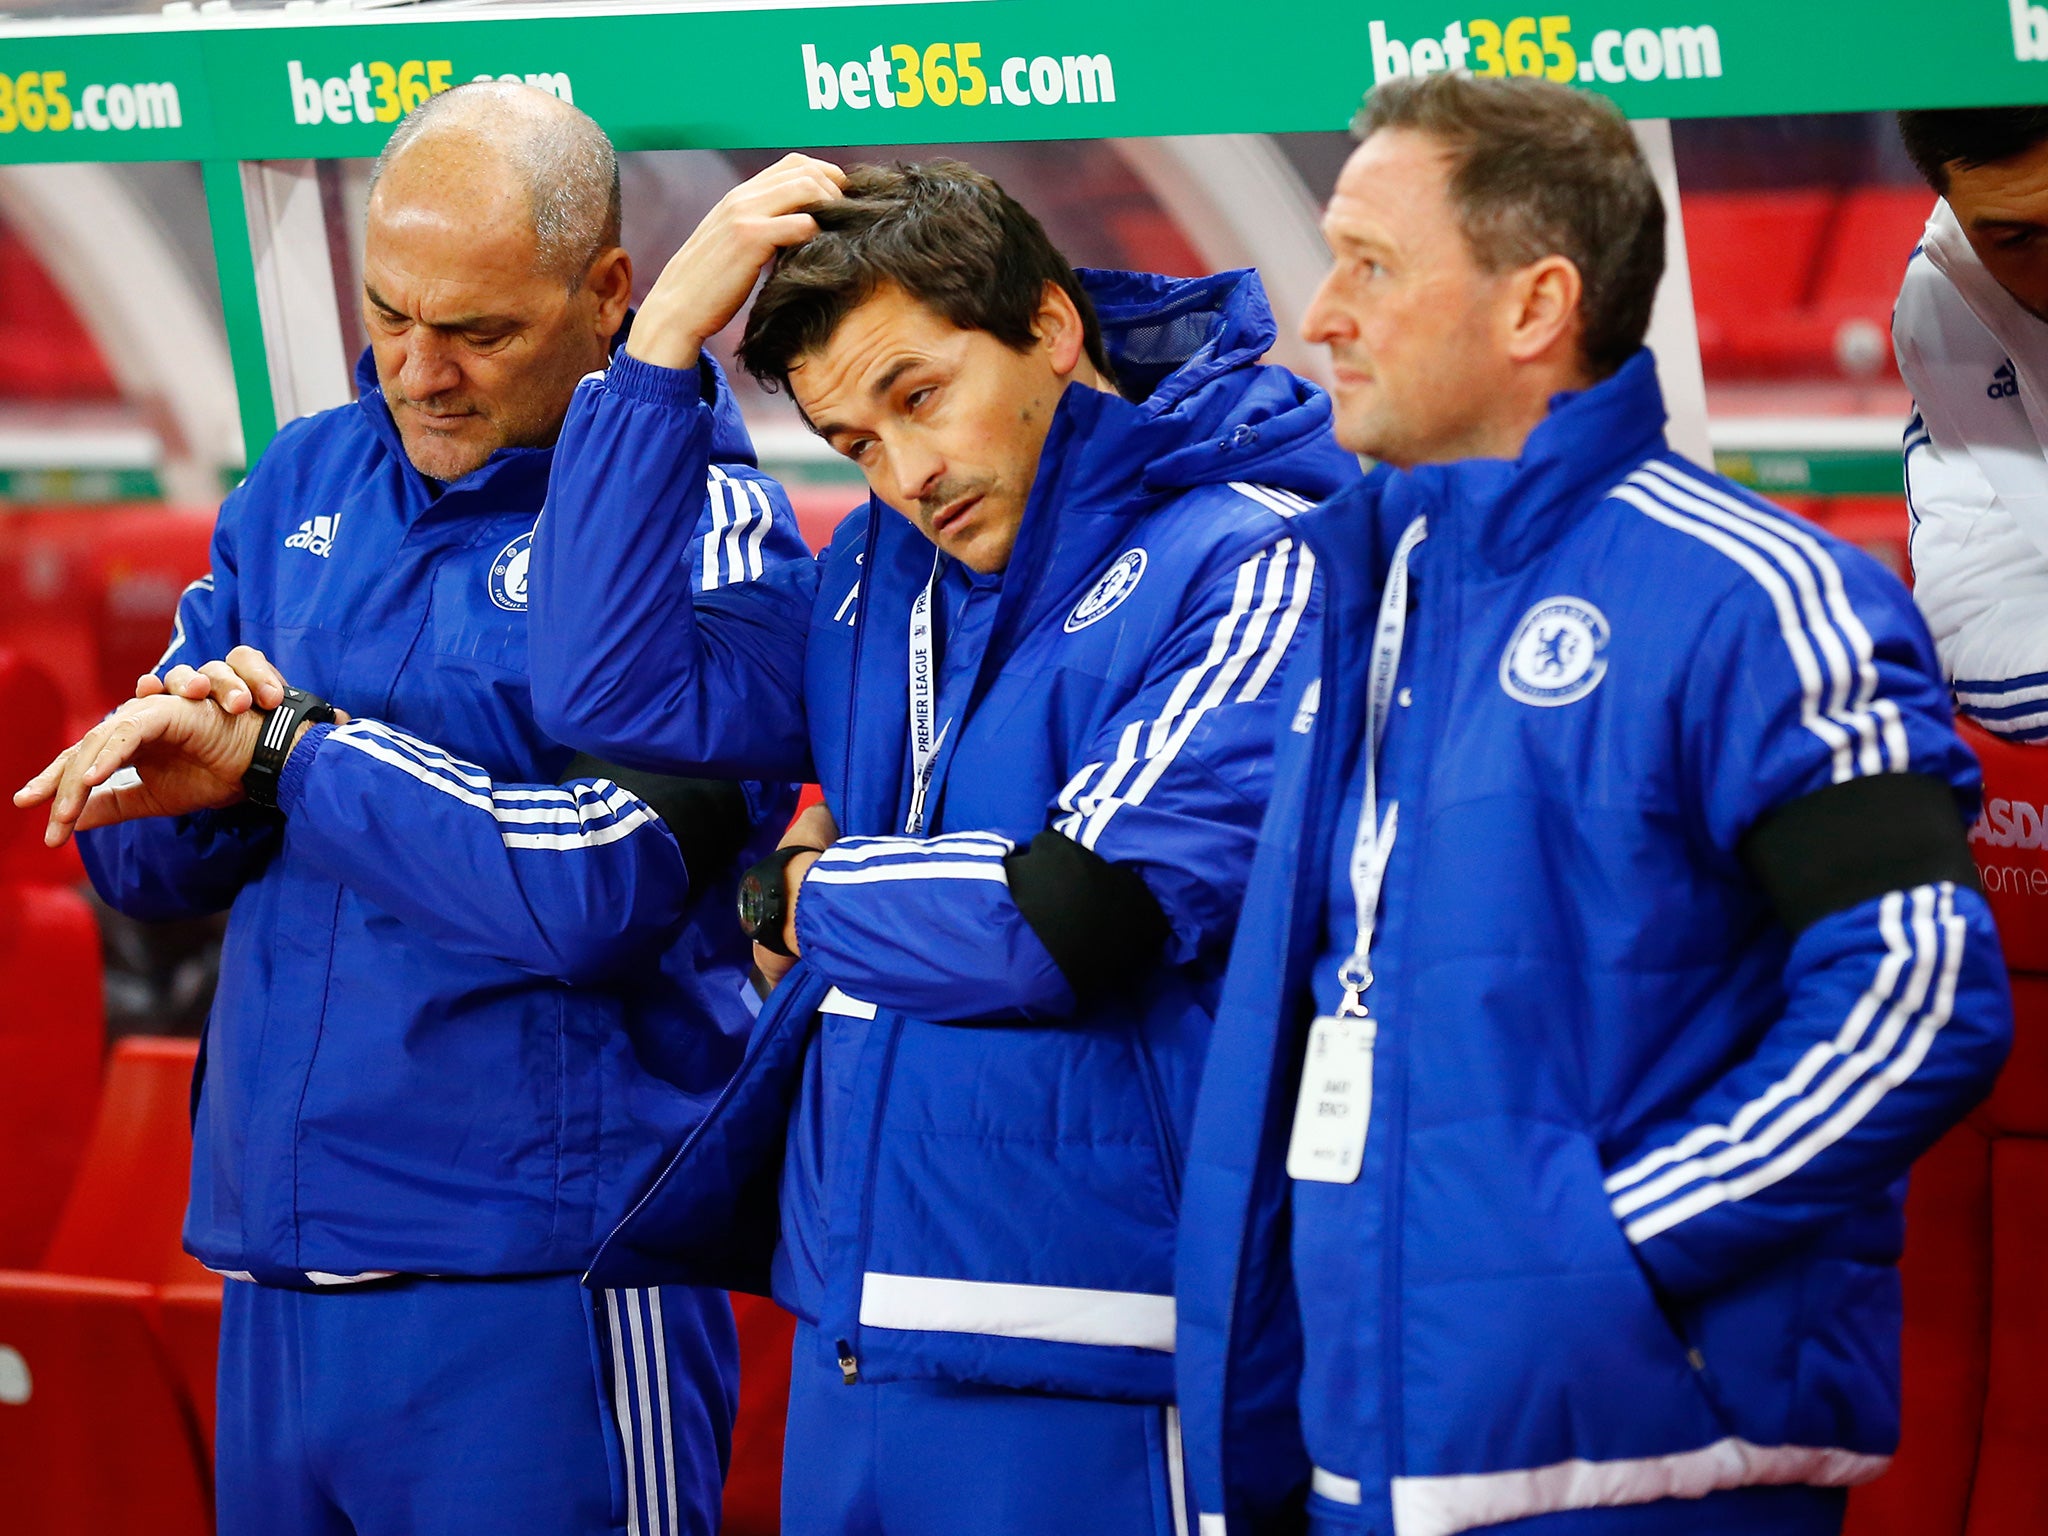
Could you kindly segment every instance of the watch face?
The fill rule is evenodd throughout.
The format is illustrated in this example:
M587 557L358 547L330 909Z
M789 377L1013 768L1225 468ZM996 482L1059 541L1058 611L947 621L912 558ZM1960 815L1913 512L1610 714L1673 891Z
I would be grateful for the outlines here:
M758 934L772 916L773 892L760 878L757 871L750 870L742 879L738 888L738 905L739 921L743 932L750 938Z

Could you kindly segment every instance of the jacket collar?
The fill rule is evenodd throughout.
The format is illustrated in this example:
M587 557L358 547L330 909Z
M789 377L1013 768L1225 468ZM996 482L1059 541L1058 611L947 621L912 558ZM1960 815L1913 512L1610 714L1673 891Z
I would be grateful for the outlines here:
M1666 412L1650 351L1641 348L1617 373L1585 390L1558 394L1516 461L1477 459L1421 466L1405 472L1382 469L1311 517L1308 531L1342 549L1373 572L1376 587L1402 531L1418 514L1430 517L1429 563L1447 559L1478 575L1502 575L1524 567L1562 539L1616 483L1644 459L1663 450Z
M544 500L552 464L553 447L500 448L472 473L455 482L436 482L415 469L408 458L376 373L373 353L366 347L357 360L354 375L359 395L356 404L374 435L401 471L406 489L406 516L415 517L452 495L483 494L491 511L523 510L529 504L537 515ZM715 446L730 447L739 418L728 389L719 389L720 413L714 425ZM614 356L631 331L631 313L610 345ZM743 428L738 426L737 439L743 450L740 455L750 464L755 462ZM717 365L706 353L705 362L716 371Z

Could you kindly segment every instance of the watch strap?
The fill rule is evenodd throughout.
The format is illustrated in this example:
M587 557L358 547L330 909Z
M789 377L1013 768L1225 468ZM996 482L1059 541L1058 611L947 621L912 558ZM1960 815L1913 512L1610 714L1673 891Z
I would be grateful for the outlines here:
M333 723L337 717L332 704L307 690L287 686L279 706L262 714L258 739L242 781L243 792L249 803L276 810L280 776L300 726L306 723Z

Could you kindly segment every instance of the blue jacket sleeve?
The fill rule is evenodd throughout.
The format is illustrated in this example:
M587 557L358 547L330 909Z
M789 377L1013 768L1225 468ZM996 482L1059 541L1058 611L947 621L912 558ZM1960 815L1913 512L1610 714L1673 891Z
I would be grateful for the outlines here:
M2009 1048L2012 1004L1989 909L1975 891L1940 881L1891 891L1812 922L1792 943L1783 973L1783 1007L1748 1054L1694 1092L1687 1104L1610 1154L1607 1187L1613 1210L1649 1271L1674 1295L1696 1294L1730 1282L1880 1195L1987 1091ZM1930 639L1902 587L1858 553L1806 536L1801 546L1831 603L1810 605L1790 624L1755 585L1727 600L1703 636L1681 723L1710 856L1733 862L1742 837L1774 808L1858 776L1913 772L1949 782L1965 822L1979 792L1975 762L1956 737Z
M804 654L818 580L782 488L731 451L721 463L719 443L739 431L715 366L677 372L619 355L608 370L578 386L555 453L546 507L535 531L530 588L531 680L537 722L553 737L597 756L648 771L771 780L811 779L802 685Z
M1753 1054L1711 1085L1676 1120L1659 1126L1615 1162L1606 1186L1615 1214L1649 1271L1674 1296L1698 1294L1731 1282L1880 1195L1987 1091L2006 1055L2012 1026L2009 987L1992 920L1978 893L1944 882L1891 893L1820 920L1800 935L1786 968L1787 1006Z
M94 888L109 905L129 916L146 921L173 921L224 911L247 882L260 872L281 845L281 825L274 815L248 806L220 811L134 821L81 833L76 840ZM237 569L233 542L247 490L238 489L222 506L212 538L209 572L187 587L178 604L171 641L154 670L160 677L179 664L195 665L224 657L240 640Z
M1168 921L1167 963L1183 963L1226 942L1242 900L1270 783L1279 705L1276 677L1317 604L1313 556L1294 538L1281 534L1254 548L1234 547L1189 593L1171 632L1149 660L1138 686L1086 745L1081 766L1047 811L1050 827L1108 860L1137 869ZM1072 989L1011 897L1004 863L1013 842L995 833L968 831L927 838L843 839L809 869L800 892L796 918L799 947L813 968L856 997L937 1021L1015 1014L1058 1017L1075 1010Z
M580 984L602 983L671 943L683 924L689 884L679 846L649 804L606 779L578 779L563 785L497 785L483 769L375 720L355 720L342 727L318 726L307 732L287 760L277 795L289 827L287 858L306 861L446 949L502 960L534 974Z

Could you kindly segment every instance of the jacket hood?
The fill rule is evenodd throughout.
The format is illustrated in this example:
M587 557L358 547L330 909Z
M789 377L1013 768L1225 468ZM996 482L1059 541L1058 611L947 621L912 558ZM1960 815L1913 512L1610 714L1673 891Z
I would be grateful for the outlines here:
M1322 390L1280 366L1260 362L1278 335L1258 274L1248 269L1191 279L1086 269L1078 274L1096 309L1120 394L1070 389L1061 402L1076 432L1068 451L1078 451L1086 470L1070 483L1087 486L1089 503L1126 511L1134 500L1239 480L1274 485L1319 502L1357 480L1358 464L1330 436L1331 406Z

